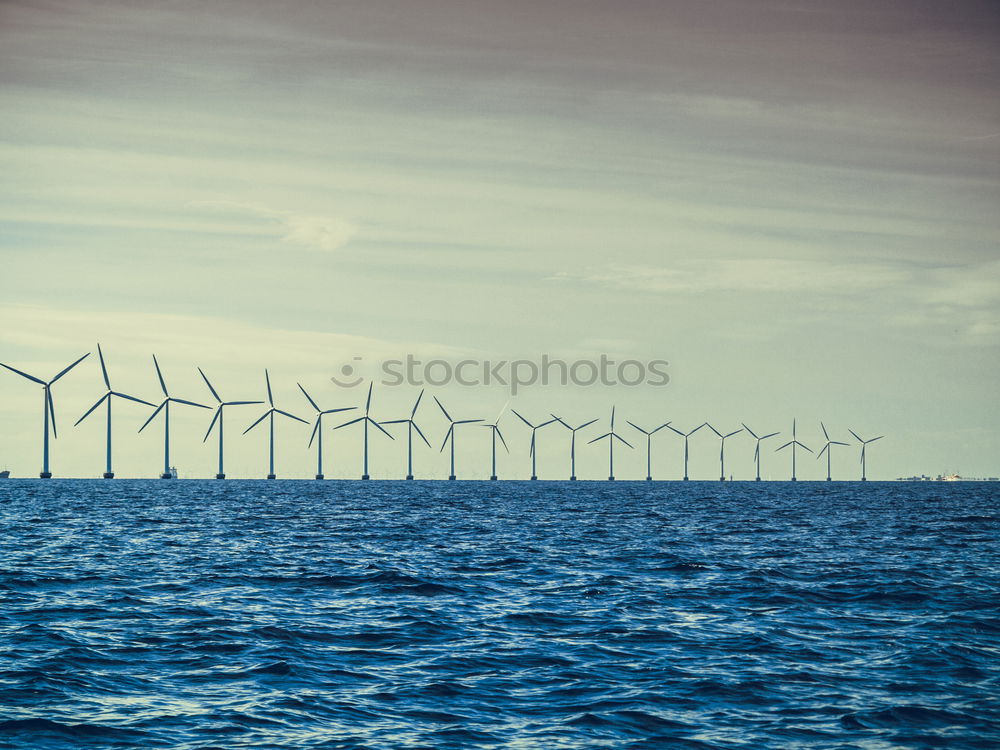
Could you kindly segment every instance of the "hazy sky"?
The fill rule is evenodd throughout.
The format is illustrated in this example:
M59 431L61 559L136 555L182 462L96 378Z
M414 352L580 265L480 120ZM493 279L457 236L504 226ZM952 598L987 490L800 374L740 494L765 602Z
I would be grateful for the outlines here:
M426 357L632 357L670 360L667 388L534 388L511 401L529 419L557 410L578 423L617 409L635 422L783 430L797 417L801 439L816 450L821 418L837 439L886 433L872 451L868 470L875 479L922 472L1000 473L997 385L1000 365L1000 10L995 2L607 1L110 2L0 2L0 360L47 378L101 340L117 387L150 399L158 394L150 354L157 353L176 396L207 399L194 365L203 366L226 398L261 398L264 366L270 367L281 406L308 418L296 379L327 406L356 404L364 395L328 382L344 362L419 354ZM94 357L55 388L60 434L52 459L55 473L91 476L101 472L101 418L70 426L104 390ZM24 476L38 472L41 396L32 384L0 372L0 464ZM160 469L160 429L134 437L145 410L121 406L116 430L119 474L150 477ZM182 475L214 474L214 450L201 444L207 414L177 411L175 456ZM258 476L265 470L265 433L238 436L258 412L231 413L230 475ZM434 391L461 416L494 418L508 398L501 388L455 388ZM309 476L308 429L293 424L280 429L279 474ZM437 453L446 424L428 402L422 423L436 450L418 453L418 472L447 475L446 457ZM460 437L460 474L486 475L487 431L469 427ZM565 475L566 434L540 432L542 476ZM501 423L513 451L501 472L526 473L528 430L507 415ZM333 434L330 475L357 475L357 435ZM679 477L682 441L665 431L657 436L654 473ZM377 418L404 417L417 391L383 388L376 395ZM702 434L693 445L692 475L717 477L717 442ZM384 441L373 451L373 475L399 475L405 446ZM737 477L751 476L753 443L738 437L727 443L727 464ZM581 449L581 476L605 476L605 452ZM857 449L835 453L835 472L856 475ZM620 476L644 474L640 450L621 456ZM764 474L786 475L787 458L767 453ZM823 468L810 457L799 474L819 478Z

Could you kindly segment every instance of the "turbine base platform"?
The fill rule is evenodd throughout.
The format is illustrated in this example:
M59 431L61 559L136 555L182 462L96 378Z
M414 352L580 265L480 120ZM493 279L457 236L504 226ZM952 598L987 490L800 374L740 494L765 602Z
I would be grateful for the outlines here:
M828 477L827 476L826 481L832 481L832 477Z
M608 479L608 481L615 481L615 477L613 476L609 476Z
M682 481L689 481L689 477L688 476L684 476Z
M274 480L276 479L276 475L274 474L268 474L267 477L268 480Z
M793 476L794 477L791 477L790 481L795 482L797 481L797 478Z
M762 481L760 477L756 477L754 481L758 482Z
M113 472L104 472L102 476L103 479L113 479L115 475L114 474Z
M647 476L645 479L645 481L652 481L652 477L651 476Z
M569 481L577 481L577 477L575 476L570 476L569 479Z
M51 479L52 477L52 473L43 471L44 472L40 472L39 477L42 479Z
M531 481L537 481L538 479L539 478L535 475L532 475L530 478Z
M315 477L316 480L324 480L325 478L326 477L322 474L316 474Z
M410 474L408 474L407 476L406 474L405 480L414 480L414 475Z
M160 479L168 480L174 478L172 474L168 473L164 473L160 475Z
M867 481L866 477L863 477L859 480L863 482Z
M361 480L370 480L370 476L368 474L364 474L361 476Z
M488 478L492 481L497 481L498 479L498 477L496 475L492 475Z
M216 480L224 480L227 476L223 473L218 473L214 476Z
M719 481L722 482L726 481L725 477L723 476L721 477L720 477Z
M457 479L456 475L449 475L448 480L452 480L452 481Z

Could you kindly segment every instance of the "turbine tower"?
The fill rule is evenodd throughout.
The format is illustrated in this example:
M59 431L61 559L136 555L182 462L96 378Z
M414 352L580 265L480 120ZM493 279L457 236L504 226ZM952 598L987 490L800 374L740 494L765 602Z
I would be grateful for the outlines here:
M435 395L434 399L446 418L450 421L450 426L447 432L439 452L443 452L450 439L451 446L450 457L450 471L449 480L456 480L455 465L455 429L456 425L481 422L483 419L476 419L456 420L452 419L440 401Z
M498 423L506 406L506 404L493 423L481 425L491 430L491 451L492 459L490 480L494 481L498 480L496 468L496 441L498 436L506 451L509 453L509 448L506 443L499 428Z
M755 481L761 481L760 470L760 445L762 441L780 434L779 431L761 436L759 436L743 423L741 423L743 427L749 434L755 438L756 444L754 458L756 465L756 476Z
M689 432L685 433L678 430L668 423L667 427L680 436L684 438L684 472L683 481L689 481L688 470L689 446L689 438L708 423L703 423Z
M832 441L829 436L824 424L821 421L821 426L826 442L822 449L817 455L818 460L825 452L827 455L827 476L826 481L832 481L831 470L832 445L848 446L846 442Z
M383 424L407 424L407 473L405 479L410 480L414 479L412 464L412 453L413 433L414 429L427 446L432 447L418 426L415 421L415 415L420 404L424 392L423 388L419 394L411 411L410 417L408 418L383 422Z
M106 466L103 479L113 479L114 475L112 467L112 396L144 404L151 407L156 405L146 401L111 389L109 378L100 344L98 344L98 352L103 377L106 387L106 392L73 426L79 425L83 421L102 404L106 402Z
M363 416L340 425L333 429L340 429L356 423L362 422L364 426L363 473L361 477L362 480L369 480L369 464L368 441L369 423L373 425L389 438L394 440L393 436L389 433L376 421L369 416L372 396L373 383L370 384L366 402L365 411Z
M44 395L43 408L44 425L43 430L43 458L42 469L39 476L43 479L48 479L52 477L49 467L49 435L50 417L53 439L57 437L54 409L51 392L51 386L89 355L88 352L61 371L48 382L2 363L0 365L21 376L42 386Z
M791 446L792 448L792 472L791 481L797 481L796 472L796 447L800 447L812 453L814 452L796 439L796 422L793 418L793 439L776 449L777 452Z
M205 374L199 366L198 370L215 400L217 404L213 418L202 442L206 442L217 422L218 424L219 439L218 450L218 470L215 478L220 481L226 478L224 471L224 421L223 410L227 406L261 404L263 401L241 401L223 402Z
M883 438L884 436L880 436L868 440L864 440L857 435L853 430L848 430L861 444L861 457L860 461L862 470L861 481L867 481L866 474L866 448L867 444L871 443Z
M354 409L357 407L344 407L335 409L321 410L314 400L298 382L297 385L315 411L316 415L314 426L308 445L310 448L318 435L317 450L317 472L315 476L316 480L324 480L323 465L323 445L322 422L323 416L327 414L341 412Z
M536 432L543 427L553 423L557 421L554 417L537 425L532 424L515 410L512 409L512 412L531 429L531 438L529 452L532 463L531 480L537 480L536 465L537 454L536 447Z
M706 424L720 439L720 481L725 481L724 460L724 452L725 440L743 431L742 428L724 435L717 430L711 424L707 423Z
M164 469L160 479L172 479L173 475L170 469L170 439L169 420L170 412L169 407L171 402L207 409L211 407L187 400L170 397L155 355L153 355L154 364L164 398L154 411L138 431L140 433L150 424L162 410L164 414Z
M306 421L292 414L278 409L274 406L272 390L270 384L268 371L265 368L265 376L269 409L243 432L243 435L247 433L266 418L269 420L269 472L266 479L272 480L276 478L274 463L274 417L276 413L286 417L300 422L304 424L308 424Z
M555 420L571 431L571 471L569 481L576 481L575 468L575 450L576 432L598 421L596 418L582 424L575 428L572 427L558 416L552 414Z
M652 481L651 472L651 436L664 428L669 426L669 422L661 425L650 431L648 431L642 428L628 420L626 420L628 424L643 434L647 436L647 472L646 481Z
M611 412L610 431L588 442L590 444L607 438L609 442L609 474L608 481L615 481L613 464L614 450L614 440L618 440L630 448L634 447L614 431L615 413L615 407L613 407Z

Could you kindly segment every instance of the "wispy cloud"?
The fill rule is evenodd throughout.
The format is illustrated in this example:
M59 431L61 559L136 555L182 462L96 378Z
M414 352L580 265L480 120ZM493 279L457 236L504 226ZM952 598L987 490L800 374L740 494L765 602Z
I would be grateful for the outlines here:
M220 213L258 217L273 224L282 234L281 239L283 243L325 252L335 252L348 244L358 231L356 225L342 217L328 216L305 215L290 211L277 210L253 204L229 200L214 200L193 202L192 207Z

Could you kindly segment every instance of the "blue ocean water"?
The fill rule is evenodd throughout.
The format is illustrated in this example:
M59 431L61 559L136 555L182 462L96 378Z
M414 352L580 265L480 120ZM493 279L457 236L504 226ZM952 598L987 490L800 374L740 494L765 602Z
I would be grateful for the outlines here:
M1000 486L994 484L820 483L277 482L8 480L0 485L0 748L864 748L997 748L1000 744Z

